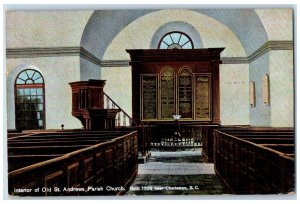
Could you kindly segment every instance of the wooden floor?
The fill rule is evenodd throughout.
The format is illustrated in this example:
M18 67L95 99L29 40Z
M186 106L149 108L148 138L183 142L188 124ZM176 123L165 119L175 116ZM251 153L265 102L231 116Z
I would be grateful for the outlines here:
M137 177L131 186L131 190L127 192L127 195L216 195L225 194L226 192L221 183L215 174L214 169L214 165L211 163L203 163L200 147L197 149L188 151L166 152L152 152L151 157L147 163L143 164L139 164L139 169Z

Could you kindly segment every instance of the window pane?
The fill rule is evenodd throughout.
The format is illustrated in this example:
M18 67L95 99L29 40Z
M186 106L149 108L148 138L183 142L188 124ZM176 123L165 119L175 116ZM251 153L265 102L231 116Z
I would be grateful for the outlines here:
M31 111L35 111L35 104L31 103L29 104L28 105L28 110Z
M31 89L31 95L36 95L37 91L36 92L36 88L32 88L34 89Z
M38 104L34 104L35 110L36 111L38 111Z
M177 33L172 33L171 36L174 42L174 43L178 43L179 42L179 38L181 34Z
M33 82L37 84L39 83L43 83L43 81L42 77L38 78Z
M16 82L16 84L25 84L25 81L22 80L18 78Z
M24 103L29 103L30 101L30 96L25 96L23 97Z
M41 115L40 112L36 112L37 116L36 117L37 119L41 119Z
M17 103L23 103L23 97L17 97Z
M31 70L26 70L27 74L29 77L29 78L33 78L32 77L35 71Z
M28 77L25 71L24 71L17 77L24 80L25 82Z
M33 103L37 103L38 101L37 97L35 96L31 96L31 100Z
M36 71L32 78L33 80L37 80L36 79L41 77L41 75L37 72Z
M28 104L26 104L28 103L24 104L24 111L27 111L28 109ZM24 116L26 116L25 114Z
M18 106L18 108L20 111L24 111L25 109L25 104L22 104Z
M43 103L43 96L37 96L37 102L39 103Z
M43 120L40 120L38 121L39 125L38 123L39 127L39 128L43 128Z
M36 91L37 95L42 95L43 93L43 92L42 88L37 88Z
M27 88L25 89L24 90L25 95L30 95L30 89Z
M23 95L24 92L23 89L18 88L17 91L17 95L19 96Z
M33 81L31 79L27 79L26 82L26 84L33 84Z
M182 35L180 40L179 43L181 46L187 42L188 41L190 40L184 35Z
M160 48L161 49L167 49L168 47L165 43L161 43Z
M192 49L192 45L191 42L189 42L181 47L185 48L183 49Z
M170 36L171 35L167 35L163 40L166 44L170 45L174 43L173 42Z
M42 112L43 108L43 104L38 104L38 110L41 110Z

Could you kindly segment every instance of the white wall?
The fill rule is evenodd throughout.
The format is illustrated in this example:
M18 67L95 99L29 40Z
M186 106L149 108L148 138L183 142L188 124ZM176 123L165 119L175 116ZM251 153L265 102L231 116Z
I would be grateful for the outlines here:
M161 10L146 15L139 18L128 25L113 39L105 51L103 58L103 60L126 60L130 58L128 53L126 53L125 49L151 49L151 41L157 30L162 26L169 22L180 21L188 23L196 29L201 37L204 48L223 47L227 48L221 53L222 57L245 57L246 55L244 48L238 37L227 27L214 19L202 14L189 10Z
M83 31L93 11L6 11L6 45L8 48L27 47L57 47L80 46L80 42Z
M267 33L269 41L270 40L293 40L293 10L291 9L285 9L281 8L283 9L256 9L255 11L260 18Z
M221 125L249 125L249 68L248 64L220 64L220 101Z
M293 121L294 115L294 88L293 73L294 69L293 62L293 51L289 50L284 51L285 50L275 50L270 52L270 92L271 114L271 127L293 127L294 119Z
M254 81L255 85L255 105L256 106L252 107L249 106L250 110L250 125L253 126L270 126L270 119L272 104L271 102L271 105L265 105L263 101L263 80L263 76L266 74L270 75L269 68L269 53L265 54L254 61L250 63L249 70L249 81Z
M106 84L104 88L104 92L110 96L127 114L132 115L132 82L131 71L131 67L102 67L101 70L101 79L106 80ZM139 84L136 85L139 86Z
M293 50L272 50L267 53L250 64L250 81L255 81L256 103L255 107L250 107L250 125L255 126L284 127L293 127L294 119L294 83L293 79L294 75L293 56ZM263 99L263 77L265 74L269 74L270 94L270 104L268 105L264 104Z
M101 75L101 71L100 66L93 63L88 60L85 59L81 57L80 60L80 80L82 81L86 81L90 79L100 79Z
M71 111L71 106L72 102L71 97L71 88L68 83L74 81L80 81L79 68L79 57L65 57L33 58L24 58L6 59L6 73L7 87L6 91L7 97L7 129L15 129L14 85L15 79L22 70L30 68L37 69L43 75L45 84L46 120L46 129L60 129L61 124L65 124L65 129L74 128L81 128L82 126L78 119L72 116Z

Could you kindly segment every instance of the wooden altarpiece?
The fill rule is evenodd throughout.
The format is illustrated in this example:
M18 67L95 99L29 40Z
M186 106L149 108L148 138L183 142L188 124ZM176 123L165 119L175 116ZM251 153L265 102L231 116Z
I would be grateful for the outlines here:
M125 50L130 54L131 60L130 64L132 67L132 112L133 120L137 122L146 124L151 123L168 123L174 121L173 115L181 115L180 124L220 124L220 98L219 75L220 54L224 48L210 48L206 49L190 49L186 50L182 49L169 49L163 50L154 49L144 50L140 49L132 50Z

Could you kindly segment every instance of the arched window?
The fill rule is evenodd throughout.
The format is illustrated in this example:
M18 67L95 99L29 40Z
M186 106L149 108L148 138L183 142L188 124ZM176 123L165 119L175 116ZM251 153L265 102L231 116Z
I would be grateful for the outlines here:
M44 90L44 80L42 76L38 71L32 69L28 69L19 73L16 79L15 84L15 100L16 122L16 128L21 130L36 129L45 129L45 113Z
M177 32L173 32L165 34L160 41L158 48L161 49L192 49L194 48L193 43L190 37L182 32L176 31Z

